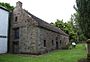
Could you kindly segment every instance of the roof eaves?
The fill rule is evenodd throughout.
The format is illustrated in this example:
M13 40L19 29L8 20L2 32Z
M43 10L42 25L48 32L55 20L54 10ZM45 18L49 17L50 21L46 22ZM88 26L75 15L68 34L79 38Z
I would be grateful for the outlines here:
M59 33L63 35L67 36L69 35L65 33L65 32L58 28L52 25L51 25L43 20L33 15L26 10L23 10L27 13L38 22L39 25L37 26L45 28L49 30L51 30L55 32Z

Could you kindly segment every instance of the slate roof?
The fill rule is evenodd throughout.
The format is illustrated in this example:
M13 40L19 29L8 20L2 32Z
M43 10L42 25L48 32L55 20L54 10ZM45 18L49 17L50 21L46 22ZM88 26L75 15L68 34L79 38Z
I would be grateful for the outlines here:
M68 36L69 35L65 33L65 32L58 28L48 23L41 19L37 17L25 10L24 11L28 14L35 20L36 20L37 23L38 21L38 26L49 30L53 31L57 33L61 33L60 34Z

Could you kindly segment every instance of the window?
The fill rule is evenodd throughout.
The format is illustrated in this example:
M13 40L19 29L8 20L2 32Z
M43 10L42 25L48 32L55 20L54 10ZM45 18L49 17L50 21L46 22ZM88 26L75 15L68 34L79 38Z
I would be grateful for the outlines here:
M17 17L15 17L15 22L17 22Z
M58 41L58 37L56 37L56 41Z
M52 39L52 45L54 45L54 41Z
M19 41L17 41L13 42L14 45L18 45L19 43Z
M14 31L14 39L19 39L19 28L15 28Z
M61 45L61 41L60 39L60 43Z
M46 47L46 40L44 40L44 47Z

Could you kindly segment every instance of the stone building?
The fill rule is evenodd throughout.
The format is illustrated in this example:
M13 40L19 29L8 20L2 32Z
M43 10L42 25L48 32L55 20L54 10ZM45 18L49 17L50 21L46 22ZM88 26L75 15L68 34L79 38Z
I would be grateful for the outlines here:
M19 0L16 4L16 6L13 11L12 16L12 18L10 22L10 35L9 48L9 52L14 53L25 53L36 54L40 54L51 51L57 49L61 49L65 47L66 47L66 46L69 42L69 35L68 35L60 29L51 25L48 23L33 15L24 9L22 8L22 4Z

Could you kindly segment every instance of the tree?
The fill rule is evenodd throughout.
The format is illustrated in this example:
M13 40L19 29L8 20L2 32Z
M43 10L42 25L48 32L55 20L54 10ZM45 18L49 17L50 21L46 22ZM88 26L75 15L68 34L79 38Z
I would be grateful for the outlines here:
M87 38L90 38L90 31L89 33L90 29L90 0L76 0L76 4L77 8L76 6L75 8L79 15L79 20L78 21L79 25L82 30L84 34Z
M0 7L3 7L10 11L13 11L14 7L12 6L8 3L0 2Z
M75 32L74 31L73 25L73 21L63 22L63 20L56 19L58 20L54 23L50 23L53 25L59 28L69 35L70 41L71 39L76 40L77 37Z
M62 30L64 30L64 24L63 19L61 20L57 19L56 23L55 21L55 26L61 29Z
M77 41L82 42L80 41L85 41L86 39L86 37L83 33L80 27L78 22L80 19L79 20L79 15L77 11L76 14L75 12L72 16L71 14L71 20L74 21L73 25L74 31L77 35Z
M85 40L86 40L86 38L83 33L80 27L79 26L78 19L79 21L79 15L76 11L76 13L72 14L70 19L71 20L67 22L63 22L63 18L62 20L57 19L55 23L51 23L51 25L53 25L59 28L69 35L70 41L72 41L72 40L77 42L81 42Z

